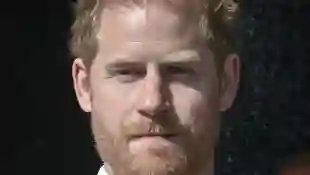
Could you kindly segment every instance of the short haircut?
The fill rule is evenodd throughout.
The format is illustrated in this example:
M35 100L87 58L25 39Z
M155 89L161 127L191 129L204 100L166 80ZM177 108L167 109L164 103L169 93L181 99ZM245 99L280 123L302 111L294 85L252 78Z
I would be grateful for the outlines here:
M226 54L233 51L234 45L234 41L230 27L237 17L238 7L239 4L233 0L201 0L205 2L204 6L206 7L207 13L203 13L201 16L200 23L201 32L203 32L206 40L209 44L211 49L217 57L217 60L222 60L220 55ZM104 8L104 2L109 0L79 0L75 6L75 20L73 24L71 29L72 33L71 46L71 51L74 57L78 57L83 59L86 63L90 64L96 55L97 53L97 47L98 43L96 37L98 30L100 21L99 23L98 17ZM125 3L129 0L113 0L118 1L121 3Z

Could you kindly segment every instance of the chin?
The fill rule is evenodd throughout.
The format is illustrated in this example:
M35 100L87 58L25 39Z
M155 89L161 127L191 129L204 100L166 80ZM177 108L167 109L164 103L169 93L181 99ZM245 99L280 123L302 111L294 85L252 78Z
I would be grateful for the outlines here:
M179 174L185 170L187 166L187 157L185 153L179 150L175 149L165 149L159 150L153 149L155 150L149 150L145 152L142 152L138 154L133 156L133 160L131 163L131 170L136 173L133 174L144 175L168 175Z

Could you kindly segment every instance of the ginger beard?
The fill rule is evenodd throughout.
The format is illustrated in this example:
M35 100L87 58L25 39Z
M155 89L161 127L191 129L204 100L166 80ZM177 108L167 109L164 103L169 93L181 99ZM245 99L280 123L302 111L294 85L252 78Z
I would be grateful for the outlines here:
M118 137L107 131L101 119L94 116L92 117L93 126L92 126L98 150L103 160L112 167L113 173L116 175L146 175L144 174L161 175L174 174L178 175L197 174L210 171L212 172L214 148L216 143L218 122L216 114L204 115L201 114L196 116L192 113L193 116L187 116L195 118L196 121L191 121L183 126L183 133L174 138L145 138L138 140L128 140L122 136ZM215 117L213 121L207 118L209 116ZM197 117L206 118L201 120Z
M114 175L158 175L175 174L179 175L198 174L203 174L207 172L212 172L214 153L219 127L219 111L227 108L231 103L235 95L229 95L223 98L224 93L220 84L221 78L218 77L214 55L201 37L199 27L199 15L185 13L167 8L163 2L152 1L147 7L129 6L110 9L106 6L100 17L101 26L97 37L99 46L97 56L93 61L89 70L80 71L76 79L76 87L80 104L85 111L91 112L92 129L96 143L97 150L103 160L111 166ZM149 132L151 127L153 133L173 133L172 137L164 136L133 138L133 134L145 134ZM83 63L76 61L74 65L82 67ZM227 86L236 87L233 80ZM237 93L233 89L230 93ZM163 105L165 110L161 109Z

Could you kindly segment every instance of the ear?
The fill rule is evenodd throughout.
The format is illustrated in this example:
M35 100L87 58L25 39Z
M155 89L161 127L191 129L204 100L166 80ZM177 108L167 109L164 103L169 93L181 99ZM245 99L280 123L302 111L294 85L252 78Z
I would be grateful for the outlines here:
M91 95L89 77L87 68L81 58L78 58L74 60L72 67L72 74L74 87L77 98L78 101L80 106L84 112L91 112Z
M220 111L225 111L229 108L230 108L236 96L238 90L240 77L240 60L238 55L236 54L229 54L225 60L222 74L221 79L220 96L221 94L220 101Z

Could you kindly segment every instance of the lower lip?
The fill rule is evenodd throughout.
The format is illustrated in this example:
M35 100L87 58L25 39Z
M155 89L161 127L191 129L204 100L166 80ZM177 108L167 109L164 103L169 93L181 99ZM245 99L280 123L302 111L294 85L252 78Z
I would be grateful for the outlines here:
M176 136L172 134L168 135L169 134L165 135L144 135L135 137L135 138L139 138L150 137L158 137L167 138Z
M168 140L172 139L176 137L175 135L170 135L168 136L146 136L136 137L132 139L133 141L148 140L156 140L160 139L164 140Z
M153 147L153 148L155 147L159 148L163 146L164 147L171 145L171 141L176 140L174 139L178 136L141 136L143 137L138 137L133 139L129 142L129 146L132 153L134 153Z

